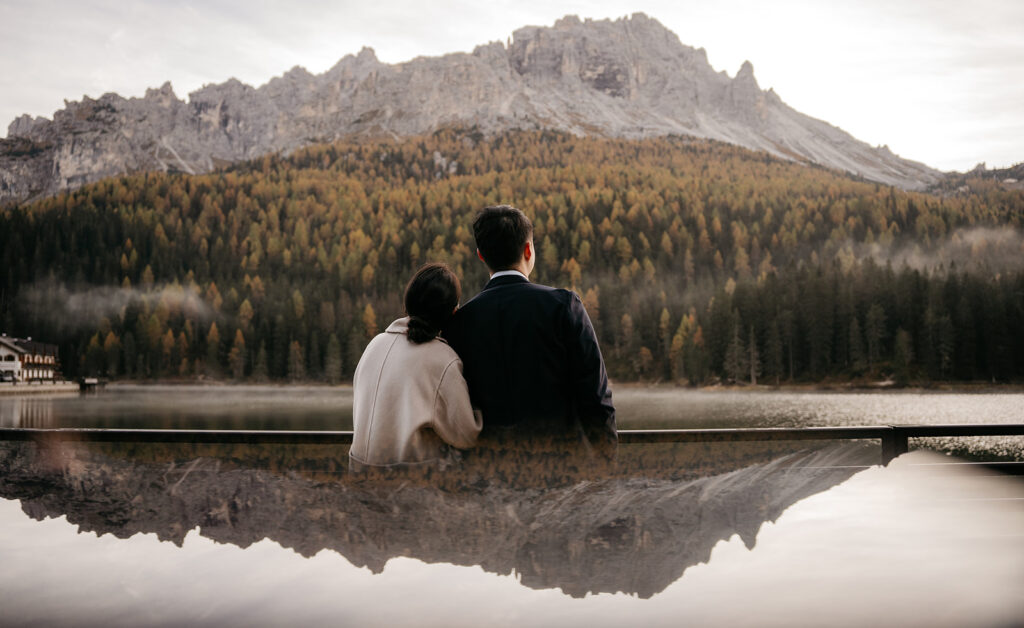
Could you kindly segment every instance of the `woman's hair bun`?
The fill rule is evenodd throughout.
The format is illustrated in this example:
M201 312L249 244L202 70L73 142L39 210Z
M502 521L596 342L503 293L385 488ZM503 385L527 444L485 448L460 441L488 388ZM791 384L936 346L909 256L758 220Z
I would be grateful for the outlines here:
M461 297L461 287L458 279L447 265L440 263L429 263L420 268L407 285L404 297L405 310L410 317L408 337L411 342L420 343L429 341L436 337L448 323Z
M422 343L430 340L437 336L439 330L432 325L425 319L418 316L411 316L408 325L408 336L411 341L415 343Z

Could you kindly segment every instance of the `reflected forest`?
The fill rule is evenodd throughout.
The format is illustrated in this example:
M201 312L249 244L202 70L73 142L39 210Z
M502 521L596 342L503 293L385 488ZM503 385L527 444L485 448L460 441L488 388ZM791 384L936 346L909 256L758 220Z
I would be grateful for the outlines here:
M211 174L145 173L113 178L47 199L0 208L0 329L59 345L64 375L146 379L211 378L253 381L348 381L367 341L402 313L401 290L415 268L428 261L447 261L462 279L465 302L487 281L485 267L476 259L470 224L477 209L498 202L517 205L534 221L539 259L532 280L579 292L593 320L611 376L619 381L791 383L831 381L1019 381L1024 373L1024 251L1024 194L988 177L964 175L956 187L925 193L900 190L712 141L674 137L636 141L578 137L549 131L518 131L487 137L473 130L452 129L401 141L368 140L319 145L232 166Z

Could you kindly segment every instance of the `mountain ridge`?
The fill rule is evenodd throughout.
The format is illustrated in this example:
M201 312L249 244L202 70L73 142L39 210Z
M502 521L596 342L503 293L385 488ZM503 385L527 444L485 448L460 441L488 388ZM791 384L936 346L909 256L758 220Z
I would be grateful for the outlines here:
M615 20L584 20L568 15L550 27L528 26L517 29L507 43L489 42L472 50L390 64L382 63L370 47L346 56L319 76L298 66L256 88L233 79L192 91L187 101L178 98L169 82L137 99L111 94L67 103L51 120L22 116L11 122L6 140L0 140L0 201L34 199L117 174L147 170L207 172L215 167L276 152L287 153L314 142L329 142L348 137L412 136L449 126L477 127L486 134L519 128L549 128L577 134L634 139L677 134L724 141L792 160L818 164L878 182L908 189L922 189L937 182L943 174L920 163L899 158L884 147L874 148L834 126L791 109L772 89L762 91L747 60L733 78L712 68L703 49L687 46L656 20L638 13Z

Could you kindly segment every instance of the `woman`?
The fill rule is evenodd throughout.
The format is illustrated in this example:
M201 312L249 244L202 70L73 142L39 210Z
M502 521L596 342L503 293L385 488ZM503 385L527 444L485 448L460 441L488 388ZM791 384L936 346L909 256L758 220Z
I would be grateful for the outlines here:
M407 284L404 299L407 316L394 321L385 331L371 340L358 363L353 380L354 391L353 410L354 436L349 455L352 469L414 464L435 464L444 467L453 460L448 447L467 448L474 445L482 426L481 418L473 412L459 357L438 334L457 308L461 293L459 280L445 264L434 263L423 266Z

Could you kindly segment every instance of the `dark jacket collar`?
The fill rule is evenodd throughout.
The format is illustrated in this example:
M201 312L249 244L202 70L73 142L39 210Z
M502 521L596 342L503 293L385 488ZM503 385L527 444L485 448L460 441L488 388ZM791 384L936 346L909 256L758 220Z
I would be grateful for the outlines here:
M515 275L506 275L499 277L490 279L484 287L483 290L487 290L492 288L516 284L530 283L529 280L517 274Z

